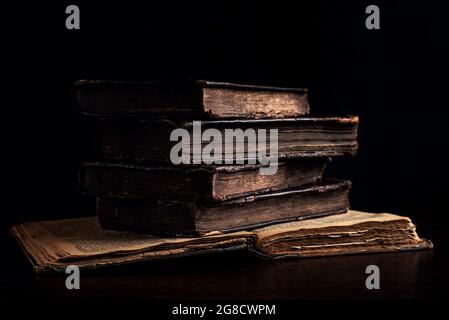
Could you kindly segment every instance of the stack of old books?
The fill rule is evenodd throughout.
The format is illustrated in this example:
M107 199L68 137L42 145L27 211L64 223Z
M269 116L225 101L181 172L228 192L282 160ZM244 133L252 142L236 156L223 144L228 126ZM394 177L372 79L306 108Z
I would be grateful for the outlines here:
M357 134L358 118L354 116L313 118L307 116L309 109L307 90L299 89L253 86L201 81L182 83L140 83L97 81L79 81L73 86L77 110L84 116L94 119L98 131L96 135L96 162L83 162L80 172L80 187L83 192L97 197L97 217L28 223L13 227L13 234L19 239L37 271L62 270L69 264L87 267L126 263L150 259L245 248L263 257L313 256L406 250L432 247L430 242L419 238L410 219L390 214L373 214L349 210L348 197L350 182L335 180L323 181L322 177L325 167L332 157L354 155L357 149Z

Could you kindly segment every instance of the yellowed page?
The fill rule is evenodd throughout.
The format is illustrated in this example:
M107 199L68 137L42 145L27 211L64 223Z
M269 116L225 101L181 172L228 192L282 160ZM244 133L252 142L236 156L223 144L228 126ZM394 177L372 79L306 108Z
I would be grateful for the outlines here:
M83 258L115 254L127 254L153 250L161 250L201 244L240 237L251 236L252 233L243 231L230 234L225 234L215 233L205 237L181 238L163 238L145 234L138 234L130 232L109 231L101 228L96 217L88 217L86 218L59 220L54 221L32 222L21 225L21 231L26 233L26 238L30 239L31 244L45 251L48 255L56 260Z
M332 227L350 226L367 222L380 222L401 220L405 220L411 223L409 218L387 213L370 213L354 210L350 210L344 214L332 215L317 219L310 219L285 223L281 224L273 225L258 229L253 231L257 234L259 239L269 237L276 234L285 233L307 229L318 229Z

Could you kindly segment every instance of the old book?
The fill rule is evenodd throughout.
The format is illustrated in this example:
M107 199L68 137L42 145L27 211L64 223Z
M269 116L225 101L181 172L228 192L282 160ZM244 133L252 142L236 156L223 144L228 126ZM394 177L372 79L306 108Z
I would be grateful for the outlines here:
M149 167L123 164L115 164L100 162L86 162L81 165L79 179L81 192L100 196L141 199L162 198L171 198L192 200L202 198L212 201L222 201L245 196L295 188L316 184L321 181L323 171L329 159L325 158L315 158L313 159L302 159L292 162L283 162L278 164L277 172L272 175L263 175L259 174L260 165L245 165L223 166L204 165L172 166L153 166Z
M36 272L63 272L68 265L76 265L82 269L93 268L133 263L157 259L242 249L246 249L258 256L271 259L290 257L312 257L383 252L396 252L432 248L432 243L419 237L413 224L409 218L386 213L376 214L350 210L349 213L315 219L278 224L255 230L230 233L215 233L195 238L165 238L129 232L109 231L101 228L96 217L24 223L13 227L11 231L21 245Z
M74 102L79 112L87 115L128 117L139 116L170 118L204 119L241 118L281 118L296 117L308 114L309 108L307 89L269 87L263 86L241 85L221 82L197 81L178 83L101 81L83 80L76 82L73 87Z
M346 212L349 206L348 197L350 181L333 181L321 185L284 191L267 193L218 202L194 201L181 201L174 199L135 200L115 198L99 197L97 201L97 213L102 227L106 229L125 230L157 234L178 235L193 235L204 234L215 231L226 232L255 228L276 223L307 218L313 218Z
M309 157L329 157L347 155L354 155L357 149L357 137L358 117L354 116L346 117L301 118L289 119L202 121L199 130L216 129L217 135L212 141L201 137L196 137L193 133L193 122L154 121L122 119L118 120L108 119L102 121L99 127L98 142L99 158L107 160L130 162L152 162L171 163L170 155L173 147L182 143L182 138L171 142L170 135L176 128L185 129L189 135L188 148L182 148L179 152L179 157L186 157L188 163L193 162L193 147L195 143L199 146L202 157L209 156L209 152L205 152L205 146L211 151L211 155L220 159L241 159L245 161L255 157L248 150L255 150L259 151L260 143L267 142L264 151L268 156L273 149L270 130L277 130L277 156L281 159ZM226 130L237 130L253 130L255 139L241 138L226 138ZM259 130L266 132L266 141L259 141L258 134Z

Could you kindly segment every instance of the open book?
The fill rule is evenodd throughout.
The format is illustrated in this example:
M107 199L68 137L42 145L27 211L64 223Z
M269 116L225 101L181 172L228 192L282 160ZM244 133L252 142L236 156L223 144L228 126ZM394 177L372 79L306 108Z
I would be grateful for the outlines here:
M67 265L76 265L81 268L92 268L143 261L147 260L229 250L246 249L260 256L269 258L329 256L333 255L398 251L431 248L433 243L418 237L415 227L409 218L386 213L376 214L351 210L344 214L314 219L279 224L254 230L229 233L213 232L200 237L186 238L162 238L149 235L127 232L109 231L101 229L96 217L26 223L12 227L11 231L23 248L37 272L54 271L64 271Z

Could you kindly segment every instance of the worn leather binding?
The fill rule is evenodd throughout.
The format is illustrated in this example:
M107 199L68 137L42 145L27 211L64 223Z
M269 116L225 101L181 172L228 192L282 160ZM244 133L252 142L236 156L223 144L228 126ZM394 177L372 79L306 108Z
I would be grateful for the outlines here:
M359 121L357 116L348 116L346 117L300 118L288 119L240 120L201 121L201 130L212 128L217 129L221 134L223 146L222 153L226 150L224 146L226 129L256 130L265 129L269 140L270 129L276 129L278 133L278 159L283 159L319 157L331 157L355 154L357 149L357 130ZM153 120L115 119L103 119L99 124L99 131L97 135L97 141L98 159L106 161L119 161L133 163L171 163L170 152L173 146L180 142L170 141L170 135L175 128L184 128L193 136L192 121ZM234 143L233 159L240 158L247 160L248 154L237 154ZM209 142L200 141L203 149Z
M76 82L73 87L74 103L79 113L92 116L169 118L204 119L247 118L281 118L302 116L308 114L309 108L307 89L231 84L233 83L205 81L167 82L131 82L100 80L81 80Z
M323 172L326 165L330 160L329 158L317 158L315 159L300 159L293 161L279 163L276 174L270 175L259 175L260 165L236 165L232 166L214 165L144 166L98 162L86 162L81 165L79 177L80 190L87 194L108 197L139 199L173 199L191 201L201 198L211 201L222 201L252 195L283 190L316 184L321 181Z
M317 186L260 194L226 201L214 202L167 200L158 199L141 201L126 199L103 197L97 198L97 213L102 227L106 229L121 230L129 230L160 235L191 236L202 235L212 231L228 232L242 230L252 229L267 225L295 220L319 217L346 212L349 207L348 196L351 183L347 181L340 181L336 180L327 182Z

